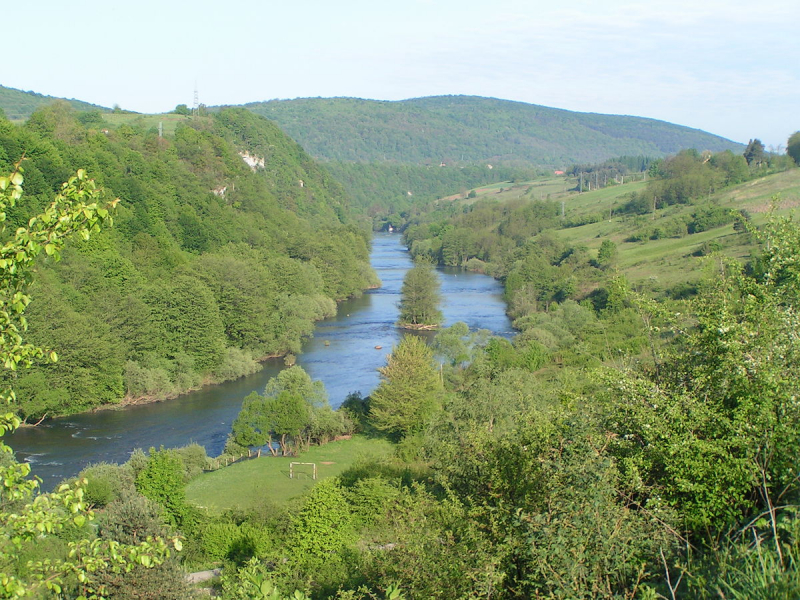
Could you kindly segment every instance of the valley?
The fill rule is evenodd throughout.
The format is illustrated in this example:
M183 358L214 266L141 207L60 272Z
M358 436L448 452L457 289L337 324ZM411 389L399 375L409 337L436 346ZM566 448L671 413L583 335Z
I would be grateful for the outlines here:
M164 598L397 600L423 598L790 598L798 595L800 481L797 476L800 358L797 334L800 177L791 140L789 154L768 152L757 139L744 146L697 130L647 119L578 113L487 98L447 95L392 103L340 98L269 102L186 114L146 115L62 102L3 88L0 99L15 122L0 117L0 195L4 246L0 255L4 417L0 559L0 597ZM433 304L426 332L404 335L397 305L409 305L412 287ZM186 572L220 571L203 591L189 586ZM414 260L431 276L416 288L407 284ZM164 400L114 411L122 399Z

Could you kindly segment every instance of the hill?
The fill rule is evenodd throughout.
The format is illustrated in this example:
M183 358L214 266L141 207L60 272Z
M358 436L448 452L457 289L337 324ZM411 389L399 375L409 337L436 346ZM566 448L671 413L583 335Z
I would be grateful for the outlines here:
M792 168L770 173L767 168L756 169L741 182L725 185L711 167L719 158L704 163L699 155L688 164L698 169L654 179L614 185L578 194L574 177L540 177L532 180L483 186L439 200L418 216L410 219L405 234L413 253L425 255L442 265L463 266L495 275L513 288L515 279L537 288L537 302L563 301L567 296L580 301L604 284L610 272L624 274L630 282L660 294L682 293L704 277L708 261L703 258L715 251L743 261L750 258L758 244L736 220L738 215L757 227L764 224L776 198L775 209L779 215L794 213L800 204L800 169ZM670 182L686 185L690 177L698 179L704 175L718 178L714 188L701 183L702 193L670 203L663 201ZM524 264L527 255L539 261L546 252L552 253L550 266ZM686 157L683 153L664 162L669 166Z
M328 161L369 163L385 161L418 164L501 162L515 165L561 167L582 162L598 162L612 157L625 155L664 156L686 148L715 151L730 150L741 152L743 145L702 131L647 118L576 112L499 99L468 96L439 96L396 101L380 101L351 98L309 98L249 103L243 107L273 120L316 158Z
M336 300L356 295L376 281L369 267L368 233L352 219L342 187L270 121L239 108L177 123L174 135L160 137L157 129L123 122L114 128L99 111L76 112L63 101L38 109L23 126L0 118L0 173L9 172L24 155L24 201L6 210L7 231L24 225L50 202L63 181L81 167L112 197L120 198L114 226L88 241L70 244L58 264L44 263L40 268L28 316L31 342L58 348L59 362L37 366L18 375L14 382L20 416L31 419L87 410L102 404L169 397L205 383L230 379L258 370L257 358L299 352L302 337L312 334L314 321L334 313Z
M109 113L111 109L74 99L62 99L29 91L24 91L0 85L0 107L10 121L23 121L29 118L36 109L58 100L65 100L76 110L82 111L91 110L98 110Z

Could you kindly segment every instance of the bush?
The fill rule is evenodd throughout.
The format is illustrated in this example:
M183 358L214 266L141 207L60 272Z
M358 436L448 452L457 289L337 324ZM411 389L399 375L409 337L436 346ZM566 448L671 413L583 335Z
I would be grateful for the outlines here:
M182 461L184 472L184 482L187 483L199 475L210 466L211 460L207 455L205 447L201 446L197 443L193 443L183 447L170 450Z
M227 347L225 353L220 365L216 367L213 374L215 379L219 382L237 379L252 374L261 370L262 366L258 362L254 360L249 352L235 347Z
M370 477L358 480L347 490L349 499L355 518L365 525L372 524L378 520L384 512L391 501L395 500L400 495L400 488L383 477Z
M103 507L117 500L124 494L135 490L133 470L129 464L119 465L108 463L100 463L88 466L78 475L79 479L86 479L88 483L84 490L84 497L87 502L97 507Z
M143 367L138 363L134 361L127 361L125 368L125 380L127 392L129 396L137 397L144 396L161 396L165 397L174 394L175 387L171 380L169 372L165 369L160 367L152 368Z
M730 211L721 207L713 206L708 206L696 210L692 215L692 219L688 224L687 229L690 234L698 233L724 225L733 221L734 217Z
M204 526L200 535L202 548L206 557L213 561L220 561L226 559L234 542L239 536L239 528L235 523L227 522L213 522Z
M167 519L171 524L180 526L189 515L191 511L185 500L184 473L184 464L174 451L165 450L163 447L157 451L152 448L146 465L136 476L135 483L137 491L149 499L158 503L164 508Z
M186 581L185 574L176 557L172 556L159 565L147 568L140 564L133 564L131 570L120 570L110 566L100 569L96 575L98 582L106 588L106 596L110 598L129 600L182 600L195 597ZM108 505L100 520L98 533L102 538L130 544L140 543L151 537L168 535L169 531L163 523L161 510L159 506L136 492L128 490L118 499Z

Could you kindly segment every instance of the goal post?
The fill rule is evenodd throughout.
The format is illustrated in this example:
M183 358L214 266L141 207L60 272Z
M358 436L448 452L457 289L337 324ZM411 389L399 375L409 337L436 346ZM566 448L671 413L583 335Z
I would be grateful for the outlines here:
M312 462L290 462L290 478L293 479L295 478L295 467L300 466L312 466L312 477L315 481L317 477L317 470L316 463ZM297 474L299 475L308 473L304 470L299 470Z

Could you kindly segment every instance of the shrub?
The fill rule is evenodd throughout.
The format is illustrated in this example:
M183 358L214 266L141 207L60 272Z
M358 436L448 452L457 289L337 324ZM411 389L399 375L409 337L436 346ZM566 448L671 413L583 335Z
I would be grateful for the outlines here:
M184 475L184 482L188 482L202 473L205 469L209 468L210 460L204 447L196 443L193 443L183 447L171 450L181 461L183 465Z
M86 479L88 483L84 489L84 493L86 501L98 507L103 507L118 499L124 494L135 490L133 470L129 464L119 465L108 463L99 463L94 465L87 466L79 475L79 479Z
M162 447L159 451L151 448L146 467L136 475L135 483L137 491L149 499L159 503L164 508L166 518L171 524L180 526L189 515L190 511L185 499L184 474L183 461L172 451L166 450Z

